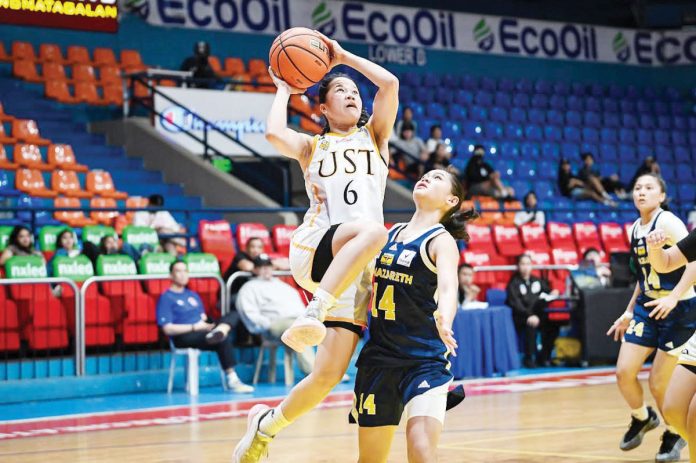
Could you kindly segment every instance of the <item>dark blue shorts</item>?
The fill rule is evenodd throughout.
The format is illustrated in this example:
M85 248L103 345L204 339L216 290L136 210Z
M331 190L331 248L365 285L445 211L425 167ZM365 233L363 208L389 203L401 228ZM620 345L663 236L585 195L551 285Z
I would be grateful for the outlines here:
M390 368L363 366L359 367L355 382L354 395L354 405L349 419L353 423L357 422L361 427L373 427L393 425L398 425L407 403L413 398L450 382L454 377L443 363L429 362L414 367L404 368Z
M640 295L636 303L633 318L624 337L624 341L643 346L657 348L666 352L673 352L678 355L682 347L696 331L696 298L679 302L666 319L656 320L648 316L654 307L647 307L643 305L653 299Z

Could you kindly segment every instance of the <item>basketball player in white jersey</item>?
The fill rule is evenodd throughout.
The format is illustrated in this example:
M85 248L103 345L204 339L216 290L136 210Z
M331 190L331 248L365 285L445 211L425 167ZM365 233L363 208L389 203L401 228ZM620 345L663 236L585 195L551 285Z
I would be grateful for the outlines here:
M366 319L374 258L386 242L387 234L383 224L382 206L388 170L388 143L397 113L399 81L396 77L378 65L344 50L336 41L323 37L331 51L331 67L342 64L361 72L379 88L373 103L373 115L368 119L356 84L346 75L329 75L322 80L319 89L320 109L326 120L325 132L314 138L287 128L287 106L290 95L303 93L271 74L278 89L267 122L267 138L281 154L297 160L303 169L310 206L303 223L292 236L290 254L292 275L302 287L314 294L307 311L283 336L284 341L297 351L320 343L312 373L297 384L280 405L272 409L265 405L256 405L249 412L247 431L235 448L233 461L246 463L257 462L267 453L268 444L277 433L321 402L345 374Z

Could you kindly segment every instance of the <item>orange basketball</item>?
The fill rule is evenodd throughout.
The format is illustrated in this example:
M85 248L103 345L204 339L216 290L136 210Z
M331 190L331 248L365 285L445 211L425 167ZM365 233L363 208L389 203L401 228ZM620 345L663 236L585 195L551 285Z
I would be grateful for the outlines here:
M312 30L304 27L296 27L287 30L280 34L274 41L270 49L269 58L270 65L274 73L290 85L297 88L306 89L319 82L329 70L330 61L329 48L320 36Z

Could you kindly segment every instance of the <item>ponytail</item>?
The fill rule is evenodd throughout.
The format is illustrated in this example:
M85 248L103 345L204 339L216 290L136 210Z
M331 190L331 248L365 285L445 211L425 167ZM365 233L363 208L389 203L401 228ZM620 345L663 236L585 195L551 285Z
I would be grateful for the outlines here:
M479 217L479 214L473 209L463 210L459 210L459 204L453 207L443 218L440 222L453 238L463 240L468 242L470 238L466 228L467 223Z

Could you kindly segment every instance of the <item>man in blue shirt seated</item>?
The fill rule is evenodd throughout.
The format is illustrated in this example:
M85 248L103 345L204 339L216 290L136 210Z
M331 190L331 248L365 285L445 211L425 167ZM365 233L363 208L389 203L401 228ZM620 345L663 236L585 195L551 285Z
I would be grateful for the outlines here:
M228 389L238 393L252 393L255 388L242 382L237 375L234 369L235 364L231 337L228 336L233 323L232 313L225 315L216 324L211 322L205 314L203 304L198 294L186 288L189 281L189 276L186 263L181 261L176 261L170 265L171 286L167 291L163 292L158 301L156 311L158 324L166 335L170 337L176 347L183 348L191 347L203 350L216 350L221 365L227 376Z

